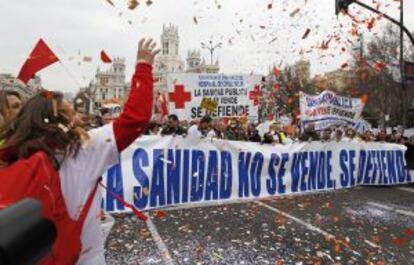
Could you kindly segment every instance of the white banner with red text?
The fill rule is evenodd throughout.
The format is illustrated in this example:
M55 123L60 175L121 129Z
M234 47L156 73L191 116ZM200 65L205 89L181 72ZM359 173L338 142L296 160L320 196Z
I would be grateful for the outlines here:
M206 110L202 108L201 104L204 99L209 99L217 103L216 111L207 113L211 116L216 118L237 117L245 116L252 120L257 120L258 116L258 107L260 100L260 88L261 76L257 75L235 75L213 74L199 74L180 73L176 74L169 74L167 77L168 99L168 105L169 113L177 115L180 120L189 120L198 119L207 114Z
M339 142L324 143L320 142L300 143L289 145L264 145L248 142L225 141L225 140L174 137L144 136L121 154L121 162L109 169L103 180L109 191L103 193L103 208L109 212L122 212L127 210L112 194L116 194L142 210L182 205L201 205L211 202L228 202L236 200L262 198L292 194L305 194L311 192L321 192L354 187L360 185L395 185L413 182L414 178L410 174L405 161L405 147L401 145L378 143L350 142L346 144Z

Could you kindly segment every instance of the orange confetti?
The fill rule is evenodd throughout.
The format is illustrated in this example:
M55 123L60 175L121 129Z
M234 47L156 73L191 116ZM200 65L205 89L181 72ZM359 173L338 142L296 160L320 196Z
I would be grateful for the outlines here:
M383 71L386 67L386 64L382 62L378 62L372 65L374 66L371 67L375 68L373 69L379 72Z
M155 211L155 216L159 218L166 218L167 216L166 212L164 211Z
M367 94L365 94L361 97L361 101L365 104L367 104L368 100L368 98L369 98Z
M370 30L375 26L375 22L376 20L377 19L373 18L367 22L367 26L368 30L372 31Z
M342 70L343 69L348 67L348 63L345 63L341 65Z
M400 247L405 245L407 242L407 240L403 238L394 238L393 240L392 238L392 243L393 243L398 246L400 246Z
M148 188L146 187L144 187L143 190L143 194L146 196L148 196L150 192Z
M280 76L280 70L276 67L278 66L274 66L273 69L273 74L274 74L276 78Z
M128 0L127 4L129 9L132 10L134 10L139 4L140 3L136 0Z
M407 231L406 229L406 234L412 236L414 236L414 229L408 229Z
M275 265L283 265L284 264L282 260L281 259L277 259L275 262Z

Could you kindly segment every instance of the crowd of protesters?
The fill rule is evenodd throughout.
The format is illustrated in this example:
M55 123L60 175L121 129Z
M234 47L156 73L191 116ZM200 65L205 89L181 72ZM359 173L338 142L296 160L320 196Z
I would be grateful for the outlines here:
M262 124L244 122L237 118L231 119L218 119L214 120L208 116L189 122L185 120L180 121L175 113L168 116L168 121L163 125L155 121L151 121L146 132L147 135L158 135L162 136L171 135L210 137L235 141L247 141L265 144L289 144L297 142L305 142L314 141L329 142L333 141L340 142L360 141L369 142L383 142L401 144L409 144L414 145L414 136L408 137L404 136L404 131L402 127L397 127L388 134L386 128L378 129L367 129L362 132L357 132L353 127L341 126L333 126L320 131L315 130L314 124L310 123L302 130L299 125L292 124L286 125L278 121L268 122L264 129Z
M401 127L394 128L389 134L385 128L377 129L367 129L361 132L357 132L353 127L341 126L333 126L320 131L315 130L314 124L310 123L305 128L301 129L299 125L293 124L286 125L279 121L268 122L264 129L262 124L254 123L249 123L244 120L238 118L222 119L212 119L209 115L197 120L188 121L179 119L177 115L171 114L163 124L152 120L147 127L146 135L154 135L165 136L169 135L180 136L195 136L222 139L234 141L244 141L255 142L265 144L289 144L299 142L307 142L314 141L329 142L333 141L340 142L358 141L371 142L383 142L407 145L414 145L414 135L409 137L404 135L404 129ZM23 105L23 101L20 95L14 91L6 91L4 90L0 92L0 124L5 123L15 117ZM87 114L84 108L78 106L74 103L74 108L78 121L80 121L83 128L87 130L100 127L113 121L105 109L100 110L100 115L91 115Z

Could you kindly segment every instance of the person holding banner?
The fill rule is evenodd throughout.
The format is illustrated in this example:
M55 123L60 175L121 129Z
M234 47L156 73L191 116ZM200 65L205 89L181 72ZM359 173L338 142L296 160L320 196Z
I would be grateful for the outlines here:
M180 122L177 115L173 114L170 114L168 117L168 124L162 129L161 134L161 135L165 136L168 135L185 135L186 133L184 129L180 126Z
M188 136L191 137L200 137L207 136L208 132L209 133L211 126L212 119L208 116L204 116L200 121L198 125L196 124L192 125L188 130Z
M111 166L119 162L119 153L125 149L137 138L144 133L152 115L153 97L153 84L152 65L155 57L160 51L155 49L156 43L151 40L142 39L139 44L136 69L131 81L131 91L121 116L112 123L88 132L76 126L75 113L71 105L63 99L63 95L57 92L43 91L29 100L24 106L14 121L9 125L0 129L0 139L4 139L5 143L0 150L0 160L6 163L5 174L8 166L19 160L26 160L40 152L47 155L54 167L58 171L61 188L66 208L60 211L67 210L71 219L76 220L84 215L84 208L88 209L81 232L81 252L74 256L77 264L94 265L105 265L104 246L100 224L100 196L95 196L98 185L99 177ZM59 240L65 242L67 251L78 249L77 242ZM9 178L19 178L19 173L15 175L10 175Z

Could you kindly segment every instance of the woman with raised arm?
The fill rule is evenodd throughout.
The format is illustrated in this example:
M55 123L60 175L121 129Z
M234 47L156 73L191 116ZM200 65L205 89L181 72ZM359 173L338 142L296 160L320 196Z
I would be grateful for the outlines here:
M151 120L153 100L153 85L152 66L155 55L160 51L155 49L156 44L151 40L142 39L139 44L136 69L132 78L130 95L119 118L112 123L87 132L76 126L74 111L71 105L65 101L60 93L44 91L30 99L24 106L15 120L7 127L0 130L0 139L4 139L5 143L0 152L0 160L11 167L19 161L28 159L36 154L41 153L51 161L59 176L61 191L67 211L71 219L75 220L84 219L81 231L81 250L79 256L71 262L67 260L63 264L71 264L100 265L105 264L104 253L104 244L100 227L100 207L101 199L100 195L95 196L99 177L111 166L119 162L119 153L129 146L136 138L145 133L147 124ZM12 177L19 178L18 170L8 172L17 175ZM58 243L65 240L59 237L59 226L58 228ZM7 166L3 174L7 171Z

